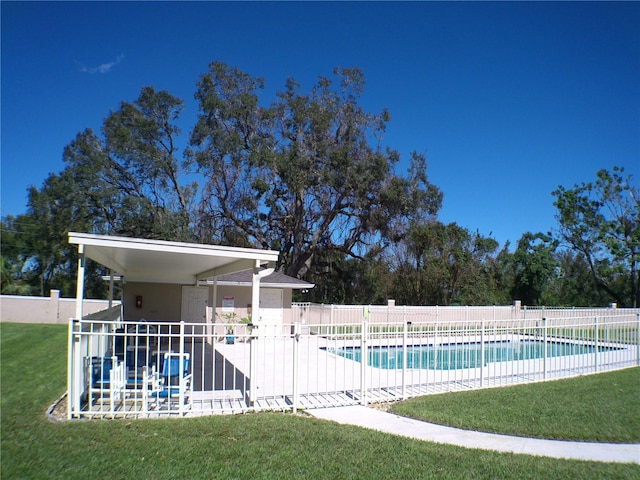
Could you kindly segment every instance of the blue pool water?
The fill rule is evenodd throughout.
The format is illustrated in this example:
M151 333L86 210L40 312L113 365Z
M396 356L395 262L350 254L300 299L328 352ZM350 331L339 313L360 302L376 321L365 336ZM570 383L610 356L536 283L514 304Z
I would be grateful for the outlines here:
M407 347L407 368L444 370L474 368L481 366L481 343L477 343L462 343L434 345L421 345ZM485 363L536 359L544 357L544 342L533 340L524 340L513 342L507 341L486 343L484 357ZM403 369L403 346L384 346L382 347L368 347L368 366L384 369ZM558 342L547 342L546 357L554 357L592 353L596 350L594 346ZM361 362L361 347L344 347L336 349L329 349L330 352L355 361ZM612 350L607 347L600 347L599 351Z

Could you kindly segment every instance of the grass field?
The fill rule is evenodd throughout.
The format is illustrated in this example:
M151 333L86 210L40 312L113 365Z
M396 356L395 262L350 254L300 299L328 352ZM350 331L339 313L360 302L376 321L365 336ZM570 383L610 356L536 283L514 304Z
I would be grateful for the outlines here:
M411 478L570 478L617 479L640 478L640 465L561 460L467 449L406 439L364 429L288 414L271 413L162 420L49 422L45 414L47 407L64 392L66 377L66 330L65 326L0 324L1 446L1 479L79 478L220 479L232 478L251 479L296 478L323 479L364 478L368 479ZM572 397L549 400L560 403L574 401ZM613 381L605 389L613 388Z
M464 392L457 392L419 397L394 405L391 410L397 414L445 425L480 431L549 439L621 443L640 443L640 367L623 370L557 381Z

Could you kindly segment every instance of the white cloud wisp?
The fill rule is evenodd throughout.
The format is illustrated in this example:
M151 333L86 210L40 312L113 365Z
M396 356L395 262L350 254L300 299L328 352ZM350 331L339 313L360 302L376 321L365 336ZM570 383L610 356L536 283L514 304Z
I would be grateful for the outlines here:
M124 54L121 54L116 57L116 59L110 62L101 64L97 66L93 67L88 67L80 63L80 71L84 73L94 74L98 73L103 74L107 73L112 70L112 68L121 63L124 58Z

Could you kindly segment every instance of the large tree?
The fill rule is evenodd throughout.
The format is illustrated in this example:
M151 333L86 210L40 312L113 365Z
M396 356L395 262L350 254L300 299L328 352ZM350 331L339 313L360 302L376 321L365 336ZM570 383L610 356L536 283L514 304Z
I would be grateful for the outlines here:
M570 249L563 249L556 252L555 257L557 264L557 273L546 292L544 301L546 305L587 307L592 306L604 306L611 302L610 296L593 282L589 266L583 255Z
M553 193L556 198L554 204L558 210L559 238L577 253L583 256L589 266L592 278L596 285L610 296L618 305L637 307L640 303L640 281L638 265L640 261L640 190L632 184L632 177L624 175L624 169L614 167L611 171L599 170L595 181L579 184L570 189L559 186Z
M199 81L196 96L200 104L200 114L191 138L190 161L205 178L200 211L205 224L211 225L211 236L221 241L278 249L281 253L281 267L289 275L301 277L317 262L336 256L362 258L370 246L382 239L381 232L404 214L412 193L422 209L433 214L439 207L439 196L431 194L435 188L428 184L424 171L416 173L414 182L393 173L399 158L397 152L381 147L381 138L390 115L386 111L376 114L366 113L358 103L364 88L364 77L358 69L335 69L333 79L320 77L306 94L292 78L288 80L284 89L269 106L260 101L259 95L264 86L262 80L220 63L213 63ZM412 186L429 190L429 195L411 191Z
M544 294L548 288L552 286L557 275L557 263L554 256L557 245L556 241L546 234L540 233L535 234L528 232L522 235L518 242L516 250L512 258L513 277L512 298L521 300L524 305L543 305L545 298Z
M135 103L124 102L104 120L100 136L88 129L80 133L64 150L65 169L58 174L50 174L41 188L29 187L28 212L17 219L5 219L2 230L12 235L21 250L20 255L11 255L12 249L3 251L3 275L10 274L10 282L3 281L3 291L46 294L50 288L60 289L63 295L74 295L76 252L68 243L67 234L70 230L176 240L193 240L191 229L191 203L195 187L181 184L182 171L176 141L180 132L176 124L183 102L164 91L156 92L152 87L144 87ZM87 296L99 296L104 292L103 271L95 264L89 262L87 272Z
M471 232L455 223L445 224L433 221L411 227L406 238L394 246L395 256L391 263L394 271L394 287L392 293L398 303L413 305L440 305L493 303L496 294L494 280L494 264L491 256L499 246L496 241Z
M1 228L0 242L1 262L2 271L0 276L1 294L8 294L31 295L39 294L41 290L40 280L32 269L33 265L29 263L33 250L28 243L29 237L34 234L38 223L28 215L22 214L15 217L11 215L3 218L0 224Z
M65 150L64 159L77 187L84 194L84 203L92 212L92 230L98 232L143 237L176 240L192 239L190 209L195 187L180 183L183 173L176 143L180 131L176 124L183 102L165 91L156 92L152 87L144 87L134 103L121 102L120 108L105 118L100 136L89 130L80 133Z
M271 103L259 96L264 86L262 80L220 63L213 63L197 84L196 96L201 108L185 156L181 159L179 119L183 102L167 92L144 86L135 102L124 102L106 117L99 132L82 130L64 150L65 170L50 177L41 188L30 191L30 215L36 228L48 230L32 236L30 271L40 278L40 290L44 290L63 263L73 265L67 252L64 259L55 256L67 251L66 230L73 229L96 233L272 248L282 252L279 269L295 277L308 275L331 288L339 284L337 264L351 276L350 286L333 290L343 292L341 299L352 299L384 261L377 257L389 243L403 240L412 226L434 218L441 205L442 193L427 181L425 156L412 153L407 174L395 174L400 154L383 146L381 139L390 116L385 110L378 114L366 113L358 103L364 88L364 77L358 69L336 69L331 79L322 77L306 92L291 78ZM3 271L23 269L19 261L4 262Z
M67 236L68 230L91 231L91 211L86 208L83 193L76 185L70 170L65 169L62 173L49 175L39 190L34 187L29 188L27 212L15 218L9 217L3 220L2 238L3 276L2 289L3 293L14 293L48 295L50 289L58 289L63 296L75 296L76 249L68 244ZM104 284L99 277L104 273L96 264L90 264L87 273L87 297L98 298L104 293Z

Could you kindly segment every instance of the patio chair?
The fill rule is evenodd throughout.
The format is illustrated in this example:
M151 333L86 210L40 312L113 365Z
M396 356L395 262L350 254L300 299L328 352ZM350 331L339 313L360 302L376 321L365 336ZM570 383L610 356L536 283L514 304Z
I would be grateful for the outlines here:
M90 409L94 402L94 398L102 403L108 396L112 412L116 409L115 401L121 402L123 400L126 381L126 366L114 356L112 357L90 357L88 363L89 370L88 374L89 382L89 401Z
M185 406L188 410L191 406L191 387L192 375L190 372L190 357L188 353L181 354L177 353L166 353L164 359L162 370L159 375L159 380L157 385L150 394L158 403L159 410L161 402L166 402L170 411L173 404L180 406Z
M150 372L155 372L156 362L155 360L156 354L152 353L145 347L141 347L137 349L133 348L128 349L125 353L125 361L127 372L128 384L132 384L138 382Z
M114 357L90 357L90 388L92 393L99 392L106 389L108 390L110 382L110 373L113 367ZM118 361L116 357L116 364Z

